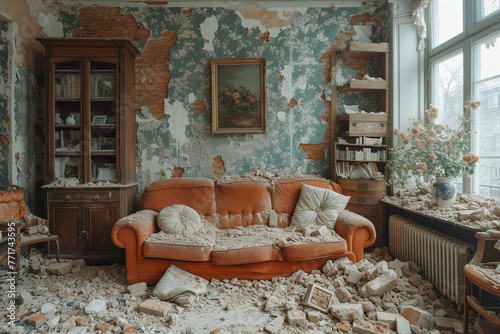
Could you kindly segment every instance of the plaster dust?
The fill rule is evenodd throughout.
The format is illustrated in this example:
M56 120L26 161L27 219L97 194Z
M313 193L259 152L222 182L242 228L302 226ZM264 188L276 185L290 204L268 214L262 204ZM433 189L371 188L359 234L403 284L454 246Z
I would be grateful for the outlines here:
M319 226L315 224L282 228L271 227L264 225L254 225L247 227L236 226L235 228L218 230L216 236L216 242L214 246L214 250L223 250L244 248L268 245L274 245L276 248L281 247L294 245L325 242L335 242L343 239L333 230L328 230L328 234L324 236L311 236L312 232L317 230Z
M299 172L289 173L282 170L278 171L274 175L264 169L260 170L256 169L249 172L244 173L241 175L224 175L217 178L213 178L215 183L220 184L241 181L255 181L264 182L267 188L273 188L277 183L279 179L284 178L313 178L330 182L329 180L322 177L308 174L303 174Z
M228 229L219 229L205 220L201 229L192 235L181 235L169 234L162 231L150 235L145 242L174 244L183 245L214 246L214 250L221 250L236 249L260 246L271 245L278 247L312 243L335 242L343 239L334 231L328 230L328 235L318 236L311 236L311 233L318 230L319 226L315 224L282 228L271 227L264 225L255 225L247 227L238 226Z
M399 265L397 283L390 291L378 296L362 297L360 285L366 283L366 279L357 284L348 282L348 273L358 269L365 277L374 271L369 268L388 266L382 262L393 260L385 248L365 255L365 259L354 266L344 258L326 265L322 271L316 270L309 274L299 271L289 277L277 277L267 281L254 281L233 279L220 281L216 279L211 279L206 293L198 296L193 305L184 308L174 303L168 302L167 314L161 317L147 314L139 310L139 305L147 300L159 301L151 295L155 286L146 287L139 293L131 293L139 289L131 289L127 286L125 266L116 264L109 266L86 266L83 260L61 260L72 267L71 272L61 276L51 274L47 269L56 260L44 258L39 249L34 249L29 258L21 257L21 274L16 286L17 298L15 308L17 316L13 326L6 322L0 323L0 332L24 333L30 330L26 322L27 318L43 310L47 311L46 321L31 329L30 333L100 333L95 327L102 323L109 325L107 333L117 333L133 326L140 333L184 334L193 333L224 333L228 334L247 333L342 333L339 320L331 315L318 312L302 304L308 286L313 283L332 291L343 290L352 294L349 302L363 305L363 320L372 322L377 319L377 312L392 312L404 305L414 305L437 316L453 318L460 323L461 313L456 306L433 289L431 285L424 281L418 286L413 286L408 278L416 274L407 262L393 261ZM315 311L315 316L307 318L301 327L290 326L287 320L287 310L300 310L307 314ZM0 272L0 289L8 291L10 275L4 266ZM95 299L103 300L103 309L97 313L87 312L86 307ZM0 317L7 320L9 299L4 297L0 301ZM426 329L412 326L412 333L432 333ZM273 320L279 325L275 332L269 325ZM454 331L441 329L440 334L454 333ZM341 304L334 293L332 303ZM350 322L344 322L343 326L351 326ZM84 319L77 325L77 318Z
M160 231L156 233L151 234L146 240L146 242L159 243L163 243L185 245L207 246L211 246L214 244L217 227L210 223L204 220L201 229L195 233L191 235L183 235L171 234Z
M411 188L400 190L393 196L386 196L383 200L387 202L413 210L418 211L424 214L455 223L456 224L474 228L487 229L500 229L500 201L474 194L457 193L457 198L455 204L450 208L444 208L436 206L433 202L430 185L427 183L423 183L419 188Z
M117 183L113 183L109 181L90 182L82 184L81 185L79 179L75 178L59 178L59 179L49 184L42 186L42 188L64 188L83 187L81 188L90 187L102 187L106 188L113 187L123 187L124 185ZM129 184L124 186L130 186Z

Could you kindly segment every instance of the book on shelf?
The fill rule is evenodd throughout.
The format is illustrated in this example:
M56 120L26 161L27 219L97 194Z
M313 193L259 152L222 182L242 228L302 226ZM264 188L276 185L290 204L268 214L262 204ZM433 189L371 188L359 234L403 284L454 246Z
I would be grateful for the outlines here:
M375 175L379 170L375 162L371 162L361 163L357 162L337 161L336 166L336 171L337 177L342 178L348 179L352 178L357 179L361 178L368 179Z
M382 145L383 143L383 137L371 137L361 136L359 137L338 137L337 142L338 140L338 144L349 144L368 145Z
M347 146L342 148L337 147L335 154L336 154L336 159L345 160L371 161L384 161L386 157L386 153L385 149L377 149L373 150L369 147L362 148L356 147L358 148L352 148Z

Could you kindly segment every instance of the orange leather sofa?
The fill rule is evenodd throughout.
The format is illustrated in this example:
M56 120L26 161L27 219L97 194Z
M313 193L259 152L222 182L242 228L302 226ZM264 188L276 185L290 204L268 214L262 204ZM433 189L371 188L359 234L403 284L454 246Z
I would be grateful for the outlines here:
M372 245L376 237L374 226L370 221L359 215L345 210L340 213L335 225L336 232L344 239L337 242L307 244L278 248L271 246L259 246L213 252L211 247L203 246L151 243L145 242L150 235L159 231L156 220L159 211L170 205L181 204L191 207L207 220L222 229L259 224L265 224L260 213L266 210L274 210L278 217L278 228L283 228L288 226L301 193L302 183L342 193L341 187L329 180L312 178L280 178L272 185L250 179L215 183L211 179L197 178L180 178L157 181L147 186L141 198L142 210L119 220L112 229L112 240L118 247L125 248L127 277L128 284L143 282L155 285L171 264L203 278L230 279L236 277L240 279L270 279L276 276L288 276L299 270L307 272L322 268L327 261L346 256L353 262L363 259L364 249Z

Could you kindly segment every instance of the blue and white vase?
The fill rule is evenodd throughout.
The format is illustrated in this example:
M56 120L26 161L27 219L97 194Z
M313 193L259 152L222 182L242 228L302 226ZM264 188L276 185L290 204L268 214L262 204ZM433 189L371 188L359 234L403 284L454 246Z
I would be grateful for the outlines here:
M455 203L457 192L456 186L453 182L453 177L439 177L431 181L433 199L435 205L440 207L447 208L452 207Z

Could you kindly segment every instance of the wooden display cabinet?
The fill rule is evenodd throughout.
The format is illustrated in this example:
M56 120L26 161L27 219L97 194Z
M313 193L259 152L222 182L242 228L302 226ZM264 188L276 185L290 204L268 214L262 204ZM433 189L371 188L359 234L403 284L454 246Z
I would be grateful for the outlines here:
M111 228L118 219L135 211L135 198L137 190L136 175L135 79L135 58L139 51L128 39L76 39L38 38L45 48L47 101L46 114L46 160L44 185L47 211L51 232L60 236L61 256L95 259L105 262L118 258L121 252L111 241Z

